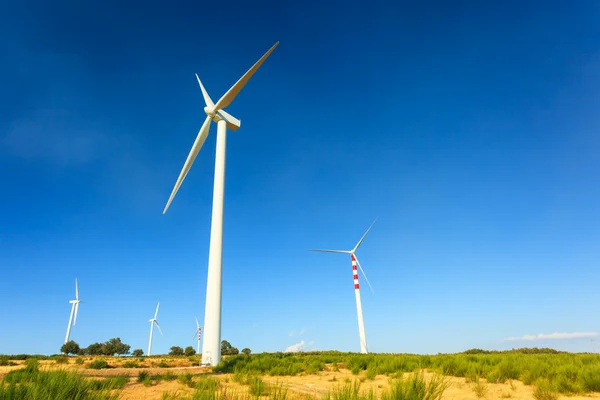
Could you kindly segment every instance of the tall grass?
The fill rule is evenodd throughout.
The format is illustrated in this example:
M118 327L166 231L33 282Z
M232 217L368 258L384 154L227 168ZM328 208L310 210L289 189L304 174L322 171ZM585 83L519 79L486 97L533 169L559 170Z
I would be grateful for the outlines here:
M382 392L381 400L439 400L448 386L448 381L439 375L433 375L429 381L426 380L422 371L419 371L406 378L398 379L390 383L390 392Z
M481 377L492 383L502 383L512 380L521 380L524 384L533 385L542 378L549 380L558 392L565 394L600 391L600 354L584 354L562 353L545 349L525 349L517 351L497 352L488 352L477 350L456 354L420 355L402 354L366 354L331 352L299 353L267 353L235 356L223 358L220 364L214 368L216 372L232 373L245 375L266 374L274 376L287 375L310 374L324 369L328 363L334 369L343 366L357 375L372 379L378 375L396 376L398 374L426 369L446 375L464 377L473 383Z
M25 368L9 372L0 383L0 399L4 400L15 399L41 400L54 399L101 400L117 399L119 394L111 394L110 391L124 386L123 377L117 377L99 381L90 380L74 372L68 372L63 370L51 371L40 371L36 359L28 359Z

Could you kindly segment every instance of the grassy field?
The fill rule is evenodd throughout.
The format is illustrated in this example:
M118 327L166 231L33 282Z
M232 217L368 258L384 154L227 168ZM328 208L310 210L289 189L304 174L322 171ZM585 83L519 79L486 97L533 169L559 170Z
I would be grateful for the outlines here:
M600 355L561 353L538 350L523 350L511 352L493 353L477 351L455 354L444 354L428 356L404 354L362 354L331 352L303 353L268 353L225 357L219 366L212 368L198 367L199 357L157 356L136 358L130 357L54 357L0 356L0 399L176 399L245 400L253 399L274 400L331 400L486 399L505 398L551 400L560 398L579 399L600 398Z

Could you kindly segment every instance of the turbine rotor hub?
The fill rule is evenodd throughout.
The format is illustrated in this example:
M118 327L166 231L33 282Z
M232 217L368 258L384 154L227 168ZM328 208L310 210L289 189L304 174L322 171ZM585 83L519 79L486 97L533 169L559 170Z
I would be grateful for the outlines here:
M207 115L208 116L212 119L213 118L216 116L216 110L215 112L214 108L205 107L204 110Z

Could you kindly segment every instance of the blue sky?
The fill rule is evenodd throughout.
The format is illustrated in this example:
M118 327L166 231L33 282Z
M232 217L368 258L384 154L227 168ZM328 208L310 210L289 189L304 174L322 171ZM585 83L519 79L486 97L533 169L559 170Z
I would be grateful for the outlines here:
M161 213L204 117L202 96L193 73L198 73L214 100L219 98L276 40L282 42L227 110L242 121L242 129L228 134L225 203L223 287L223 338L240 348L275 352L302 341L307 349L358 351L359 346L350 258L307 251L312 248L351 248L378 215L379 220L357 253L376 293L362 290L367 338L371 352L449 353L475 347L493 349L543 345L571 351L589 351L590 339L539 339L506 343L503 339L527 335L599 331L600 191L598 184L600 173L600 5L593 1L571 2L355 2L344 2L222 2L209 7L196 2L105 2L92 5L74 1L3 3L0 7L0 261L0 353L56 353L63 341L77 276L83 303L71 338L83 345L116 337L146 352L149 324L158 300L164 336L155 335L153 352L167 352L172 345L194 345L195 315L203 322L215 144L215 127L166 215Z

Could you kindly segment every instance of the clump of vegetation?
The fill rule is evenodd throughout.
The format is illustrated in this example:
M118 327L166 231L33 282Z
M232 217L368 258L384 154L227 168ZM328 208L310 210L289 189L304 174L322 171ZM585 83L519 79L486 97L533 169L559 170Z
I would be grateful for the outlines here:
M121 366L121 367L126 368L139 368L140 366L140 364L136 361L125 361Z
M533 395L536 400L558 400L559 396L554 390L554 388L550 381L546 379L540 379L537 383L535 388L533 392Z
M444 392L449 385L448 381L442 376L434 374L428 382L421 370L413 374L409 377L394 380L390 385L390 390L382 392L381 400L437 400L441 399Z
M94 360L93 362L89 364L87 368L92 369L103 369L108 368L108 364L107 361L103 360Z
M489 390L489 389L486 383L479 380L477 380L474 384L472 388L473 391L477 397L478 398L482 398L486 396Z
M0 399L22 399L35 400L58 399L107 400L118 399L118 393L111 394L111 390L123 388L122 379L111 378L100 382L88 379L74 372L60 371L39 371L37 359L28 359L25 368L12 371L5 376L0 385Z
M194 386L193 385L192 381L193 377L194 376L190 373L185 373L178 376L178 378L179 382L190 387Z
M69 360L70 359L66 356L59 356L55 358L55 362L58 364L68 364Z
M158 367L163 368L168 368L171 366L164 361L161 361L158 365Z
M323 400L374 400L374 395L373 391L369 391L369 392L365 394L360 392L360 382L354 381L354 382L336 386L323 397ZM400 400L395 398L393 399L389 398L384 400Z

